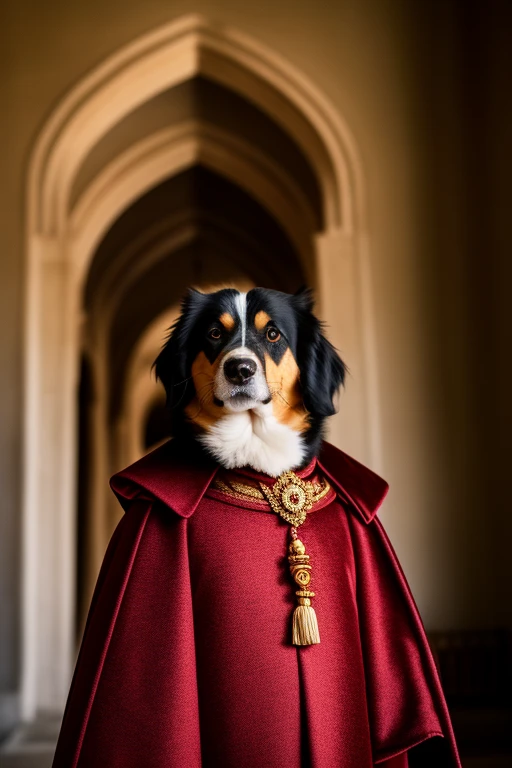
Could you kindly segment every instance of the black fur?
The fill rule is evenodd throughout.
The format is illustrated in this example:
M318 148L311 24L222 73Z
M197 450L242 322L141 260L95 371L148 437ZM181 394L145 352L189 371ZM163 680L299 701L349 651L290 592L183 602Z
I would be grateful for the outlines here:
M247 293L247 311L248 319L246 345L263 360L265 351L278 363L289 346L299 367L301 388L305 407L309 414L309 428L304 437L308 449L305 464L318 452L323 435L325 420L336 412L333 399L340 386L344 383L346 367L334 348L324 336L322 325L313 313L314 300L311 289L303 289L292 295L268 289L256 288ZM172 413L172 431L174 436L187 439L193 436L193 428L186 420L184 409L195 395L191 372L192 363L201 350L211 362L221 353L241 345L241 329L238 322L233 331L216 340L208 339L208 331L225 311L236 317L235 299L239 292L233 289L225 289L207 295L191 289L182 301L180 317L171 328L165 344L153 365L157 379L161 380L166 391L167 403ZM266 342L263 334L256 332L251 321L259 310L264 310L281 333L281 340L272 344Z

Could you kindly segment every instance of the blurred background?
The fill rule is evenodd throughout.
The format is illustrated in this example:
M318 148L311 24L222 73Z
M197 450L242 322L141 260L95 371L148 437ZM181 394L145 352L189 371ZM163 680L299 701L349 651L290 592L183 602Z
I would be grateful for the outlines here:
M318 312L351 371L329 439L388 479L391 489L381 515L415 595L438 662L466 767L512 766L511 647L512 612L510 562L512 524L509 502L511 406L509 375L511 266L511 14L508 2L369 0L246 0L45 1L3 0L0 9L0 162L0 366L0 766L49 767L91 593L108 540L122 513L108 487L108 477L164 439L168 429L162 392L149 373L186 286L261 285L291 292L306 282L315 288Z

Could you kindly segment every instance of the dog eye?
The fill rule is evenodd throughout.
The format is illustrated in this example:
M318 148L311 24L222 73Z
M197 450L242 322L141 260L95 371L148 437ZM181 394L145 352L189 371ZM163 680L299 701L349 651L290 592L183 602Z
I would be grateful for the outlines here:
M276 327L272 326L267 329L266 333L266 337L269 342L276 342L280 339L281 335L279 331Z
M219 328L215 327L208 331L208 338L209 338L213 340L218 340L221 338L222 334L221 330Z

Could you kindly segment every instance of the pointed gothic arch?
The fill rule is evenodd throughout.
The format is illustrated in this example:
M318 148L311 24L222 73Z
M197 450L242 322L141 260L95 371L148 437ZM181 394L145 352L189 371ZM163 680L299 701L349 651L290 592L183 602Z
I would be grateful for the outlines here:
M189 78L203 75L248 99L279 125L299 147L313 168L321 189L324 230L300 238L311 279L316 282L322 316L332 327L332 337L348 360L356 383L332 429L332 439L378 469L380 443L368 244L362 170L355 142L342 118L313 83L287 61L241 32L227 28L218 29L200 16L186 16L144 36L118 51L78 83L57 107L40 134L30 159L27 189L24 406L22 718L30 721L38 710L62 710L73 664L74 558L77 412L75 399L80 363L80 298L94 246L108 226L145 189L199 157L217 171L228 157L228 174L264 203L293 239L308 220L308 206L299 189L283 169L239 140L197 123L182 128L179 146L174 135L148 137L146 144L130 149L118 164L105 169L74 202L74 184L87 155L118 122L143 103Z

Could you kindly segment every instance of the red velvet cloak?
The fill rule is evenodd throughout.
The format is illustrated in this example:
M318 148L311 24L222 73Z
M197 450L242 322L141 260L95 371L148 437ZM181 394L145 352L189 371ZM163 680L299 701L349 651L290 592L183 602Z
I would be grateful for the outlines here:
M429 765L438 768L460 766L446 705L419 615L396 557L376 513L387 491L387 484L374 473L329 444L324 445L317 464L338 492L335 501L309 516L301 531L312 561L321 644L299 648L290 644L290 621L295 599L284 557L290 528L276 515L235 505L204 494L219 467L212 462L191 460L171 441L111 478L111 485L125 512L109 544L95 590L65 712L53 768L197 768L202 765L235 768L359 768Z

